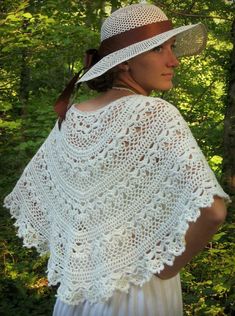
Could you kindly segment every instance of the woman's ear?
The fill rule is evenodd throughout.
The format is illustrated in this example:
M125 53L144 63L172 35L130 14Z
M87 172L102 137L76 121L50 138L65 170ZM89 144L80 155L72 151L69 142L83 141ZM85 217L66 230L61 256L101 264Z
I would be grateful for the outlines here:
M129 70L129 65L128 61L124 61L126 62L121 63L118 65L117 66L118 70L124 72L128 72Z

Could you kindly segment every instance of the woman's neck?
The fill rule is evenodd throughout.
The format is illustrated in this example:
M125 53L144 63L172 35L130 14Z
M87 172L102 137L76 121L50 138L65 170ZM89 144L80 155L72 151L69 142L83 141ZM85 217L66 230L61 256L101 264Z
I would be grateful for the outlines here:
M150 94L151 93L146 91L131 78L128 78L126 75L125 77L119 78L118 79L114 81L113 86L116 87L121 87L129 89L133 91L134 93L144 95L146 96Z

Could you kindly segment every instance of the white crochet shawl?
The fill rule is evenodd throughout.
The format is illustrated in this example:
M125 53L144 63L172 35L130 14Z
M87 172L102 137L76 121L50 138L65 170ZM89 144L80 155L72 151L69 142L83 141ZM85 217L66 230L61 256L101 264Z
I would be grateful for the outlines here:
M114 290L128 291L130 283L140 285L149 280L153 274L161 271L165 264L172 265L175 257L181 254L185 248L184 237L188 227L188 222L196 220L200 214L199 208L211 206L214 195L228 198L218 183L182 116L174 106L159 98L132 95L121 98L94 112L81 112L72 105L59 132L57 123L46 140L27 166L11 194L6 197L5 204L15 218L19 236L24 238L24 245L28 247L35 246L41 254L49 252L48 273L49 284L59 284L58 295L62 301L71 304L77 304L86 300L93 302L105 301L112 296Z

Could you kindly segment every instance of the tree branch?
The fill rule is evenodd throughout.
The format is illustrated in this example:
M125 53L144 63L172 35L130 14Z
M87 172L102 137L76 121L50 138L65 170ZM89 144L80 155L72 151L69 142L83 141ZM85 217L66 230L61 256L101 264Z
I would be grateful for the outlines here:
M165 8L169 11L171 15L176 16L188 17L199 18L216 19L218 19L228 21L233 21L233 19L221 17L222 16L214 16L206 15L196 14L181 12L174 11L169 9L169 7L160 1L156 1L156 3L154 3L160 7ZM195 4L194 2L193 6Z

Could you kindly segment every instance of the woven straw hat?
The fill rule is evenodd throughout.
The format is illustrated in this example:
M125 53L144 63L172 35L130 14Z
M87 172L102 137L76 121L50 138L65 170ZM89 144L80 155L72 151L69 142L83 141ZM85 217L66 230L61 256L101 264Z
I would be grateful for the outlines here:
M101 44L98 53L100 57L98 61L77 81L77 83L87 81L100 76L115 66L136 56L152 49L160 45L172 37L176 37L176 46L174 52L177 57L189 56L199 54L205 48L207 39L207 34L205 26L201 23L191 25L183 26L173 29L171 22L167 17L162 10L154 5L143 3L129 5L119 9L111 14L104 22L101 28Z

